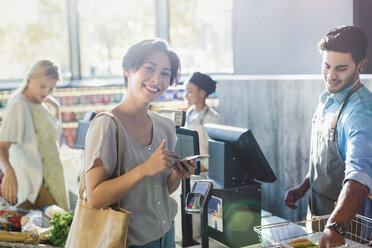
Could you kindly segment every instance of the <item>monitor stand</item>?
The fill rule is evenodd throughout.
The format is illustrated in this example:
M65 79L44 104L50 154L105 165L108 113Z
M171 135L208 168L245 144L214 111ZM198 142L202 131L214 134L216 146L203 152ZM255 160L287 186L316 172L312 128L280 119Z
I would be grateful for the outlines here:
M187 195L190 191L190 180L191 179L187 178L182 180L182 192L180 196L181 198L181 210L182 230L182 240L177 242L178 245L182 247L187 247L197 245L199 245L199 243L193 239L192 215L188 214L186 214L185 209L185 200Z

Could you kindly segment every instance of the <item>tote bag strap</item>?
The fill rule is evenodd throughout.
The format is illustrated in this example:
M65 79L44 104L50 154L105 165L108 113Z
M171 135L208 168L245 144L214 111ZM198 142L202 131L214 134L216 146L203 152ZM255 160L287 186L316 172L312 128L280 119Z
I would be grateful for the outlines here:
M117 159L117 164L113 174L114 175L116 174L118 178L120 175L120 170L123 158L124 150L124 141L123 130L122 130L120 121L117 118L111 111L106 111L108 112L102 112L96 115L92 122L97 118L100 116L106 115L111 117L115 122L117 127L117 154L118 158ZM85 170L83 170L81 174L80 184L79 191L79 195L80 199L84 200L84 191L86 191L85 178ZM120 208L120 199L117 203L113 204L112 208Z

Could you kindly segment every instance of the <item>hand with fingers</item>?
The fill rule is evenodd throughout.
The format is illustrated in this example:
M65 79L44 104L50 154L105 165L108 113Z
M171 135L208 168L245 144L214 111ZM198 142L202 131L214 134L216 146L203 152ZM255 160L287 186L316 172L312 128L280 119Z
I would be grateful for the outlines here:
M176 154L170 151L165 150L166 142L166 140L163 140L162 142L152 155L151 154L150 158L143 163L142 168L145 175L146 176L153 176L171 169L174 162L178 157Z
M174 170L175 170L180 178L185 179L183 178L188 178L192 175L193 175L197 166L197 162L196 164L195 160L189 160L183 159L182 161L176 160L174 164L173 165Z
M337 247L341 246L345 244L345 237L337 233L336 232L334 229L325 228L323 232L320 237L319 242L319 248Z
M301 188L292 188L286 192L284 202L285 206L290 207L288 208L294 209L294 210L298 208L298 207L295 203L304 196L303 192Z
M288 190L285 194L284 202L285 206L286 206L294 210L298 208L298 207L295 203L305 195L306 193L310 188L310 184L309 177L307 177L303 180L304 181L295 187Z
M17 203L17 198L18 188L17 179L15 173L13 169L7 169L7 170L2 173L4 173L4 177L2 183L2 194L3 198L7 201L12 205L13 205Z

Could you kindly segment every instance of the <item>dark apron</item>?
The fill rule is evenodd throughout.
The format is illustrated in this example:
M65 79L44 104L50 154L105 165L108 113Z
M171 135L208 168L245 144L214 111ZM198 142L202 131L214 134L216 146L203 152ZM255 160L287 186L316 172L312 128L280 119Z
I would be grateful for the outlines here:
M311 189L310 193L309 204L311 214L319 216L331 214L334 209L335 204L342 188L342 183L345 176L345 164L339 152L337 141L337 122L347 99L363 85L359 81L348 93L335 116L332 127L325 127L322 123L318 112L314 115L312 126L310 157L310 172L309 176Z

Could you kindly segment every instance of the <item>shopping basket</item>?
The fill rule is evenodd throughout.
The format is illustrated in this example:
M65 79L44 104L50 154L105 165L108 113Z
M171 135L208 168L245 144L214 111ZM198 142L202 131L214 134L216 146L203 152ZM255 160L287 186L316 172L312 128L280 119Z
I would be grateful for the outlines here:
M306 220L297 222L293 222L289 221L280 223L258 226L254 227L254 231L258 234L262 247L291 247L288 243L297 239L307 239L313 243L318 244L320 236L329 217L329 214L324 216L318 216L314 217L310 220ZM351 224L347 227L347 231L345 236L346 246L351 247L372 247L372 219L360 215L356 215Z

